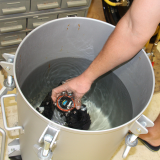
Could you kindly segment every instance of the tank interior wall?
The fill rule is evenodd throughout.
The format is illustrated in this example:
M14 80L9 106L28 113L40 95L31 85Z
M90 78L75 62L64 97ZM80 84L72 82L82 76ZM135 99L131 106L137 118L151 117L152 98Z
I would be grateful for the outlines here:
M26 43L21 43L17 52L19 53L16 58L16 74L19 85L21 86L28 75L30 73L39 66L51 60L59 58L67 57L84 58L88 59L92 61L97 55L101 49L111 33L114 29L114 27L107 23L95 20L89 20L85 18L66 18L68 19L59 20L59 19L48 23L44 25L39 28L37 28L33 31L29 35L24 42Z

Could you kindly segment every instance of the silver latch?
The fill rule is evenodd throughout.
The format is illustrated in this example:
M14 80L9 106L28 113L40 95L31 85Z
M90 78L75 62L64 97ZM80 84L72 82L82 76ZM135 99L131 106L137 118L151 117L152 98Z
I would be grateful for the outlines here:
M39 139L38 143L39 142L41 144L43 144L43 147L39 147L41 146L36 144L34 146L34 150L38 156L39 160L50 160L52 158L53 154L52 150L53 148L56 144L56 140L58 136L59 132L59 130L52 127L53 126L48 125L44 131Z
M1 61L0 64L5 70L8 74L7 77L8 78L4 80L4 85L2 89L0 91L0 97L1 97L6 94L7 94L8 91L12 91L15 87L15 84L13 76L13 69L14 55L9 54L5 53L4 52L3 57L4 57L6 61Z
M11 54L6 53L2 54L2 55L6 61L1 61L0 64L3 68L8 74L8 75L12 75L13 77L13 69L14 57L16 56Z
M44 145L43 156L46 156L44 157L48 156L48 155L50 148L51 143L53 139L53 136L52 136L48 134L47 133L44 137Z
M14 139L12 142L11 141L8 145L8 155L9 157L13 157L16 156L21 155L20 148L19 138Z
M141 134L147 134L148 132L147 128L145 127L153 127L154 125L154 124L150 119L143 115L141 115L141 117L137 120L135 122L131 127L130 130L133 134L128 135L125 140L126 147L124 152L122 156L123 158L127 158L126 157L128 154L131 148L131 147L135 147L136 146L138 142L137 137Z

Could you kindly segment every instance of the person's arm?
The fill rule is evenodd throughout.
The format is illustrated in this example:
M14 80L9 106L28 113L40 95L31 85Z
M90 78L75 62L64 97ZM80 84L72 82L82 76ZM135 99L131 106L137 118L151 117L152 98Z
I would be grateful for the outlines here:
M140 51L140 50L150 38L154 33L160 21L160 0L134 0L132 5L128 11L121 19L112 33L101 51L95 59L87 69L79 76L67 82L63 85L52 90L52 98L55 102L57 95L63 91L73 91L75 95L76 99L76 106L80 106L80 100L85 93L89 90L91 85L95 79L117 66L126 61L130 59Z

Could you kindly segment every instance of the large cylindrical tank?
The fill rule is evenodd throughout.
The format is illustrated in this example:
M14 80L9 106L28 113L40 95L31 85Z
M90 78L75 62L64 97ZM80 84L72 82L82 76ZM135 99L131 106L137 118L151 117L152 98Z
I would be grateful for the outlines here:
M52 60L63 58L81 58L93 61L100 51L108 38L114 29L114 26L98 20L86 18L72 17L74 18L64 18L51 21L37 28L27 35L21 44L20 44L16 53L14 64L14 75L17 91L18 118L20 127L22 125L24 129L24 133L20 135L20 142L22 158L24 160L38 160L38 157L34 150L35 143L41 146L44 145L39 143L39 139L47 126L51 126L59 131L56 141L56 146L52 149L53 153L52 160L109 160L129 130L131 125L136 121L147 107L152 97L154 86L154 76L152 67L148 58L143 50L142 50L133 58L129 61L119 66L112 71L120 80L124 85L129 93L132 104L132 116L130 120L124 123L105 130L88 130L86 131L69 128L58 124L49 120L36 111L34 107L30 104L21 89L26 79L35 69ZM37 83L39 83L36 79L33 83L33 85ZM40 83L38 87L42 87L44 85ZM124 114L128 114L126 109L126 113Z

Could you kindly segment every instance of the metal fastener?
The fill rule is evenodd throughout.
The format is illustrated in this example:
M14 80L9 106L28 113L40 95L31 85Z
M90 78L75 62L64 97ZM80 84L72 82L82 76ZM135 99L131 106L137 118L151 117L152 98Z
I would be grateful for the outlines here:
M8 70L8 72L11 68L8 66L4 68L6 69L4 70Z
M141 129L139 128L135 130L139 133L141 133Z

